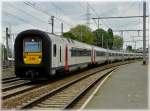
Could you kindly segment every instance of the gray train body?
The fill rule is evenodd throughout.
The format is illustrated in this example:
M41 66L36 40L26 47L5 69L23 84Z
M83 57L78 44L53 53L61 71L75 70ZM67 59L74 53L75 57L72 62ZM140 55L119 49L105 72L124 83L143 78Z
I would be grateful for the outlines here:
M42 50L43 55L42 56L42 66L41 64L37 65L33 64L25 64L22 62L18 62L19 60L22 61L23 57L18 53L22 53L23 49L21 50L22 49L15 50L15 71L16 75L22 78L32 78L33 79L36 72L36 78L40 77L44 79L45 78L50 77L53 75L57 74L57 72L66 71L70 71L75 70L79 68L87 67L89 65L99 64L107 62L121 61L129 59L134 59L143 57L141 53L130 53L110 50L80 42L75 40L68 39L61 36L58 36L51 34L38 30L28 30L20 33L17 37L15 43L15 48L20 47L22 47L22 40L21 38L25 39L27 36L27 38L31 38L35 36L42 40ZM31 75L27 77L29 71L33 71L31 70L34 69L34 72L29 74ZM38 67L37 72L36 71L36 67ZM39 72L38 68L39 69L41 70ZM47 57L46 58L46 59L43 58ZM22 74L22 75L19 74L23 73ZM23 72L24 69L24 74Z

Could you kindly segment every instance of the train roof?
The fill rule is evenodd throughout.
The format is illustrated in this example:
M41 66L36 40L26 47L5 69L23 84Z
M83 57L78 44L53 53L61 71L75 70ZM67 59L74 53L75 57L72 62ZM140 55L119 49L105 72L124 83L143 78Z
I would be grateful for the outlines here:
M90 49L93 48L97 50L104 51L108 51L110 53L117 53L132 54L136 54L138 53L133 53L118 51L114 50L106 49L96 46L87 44L79 41L63 37L64 36L55 35L44 31L32 29L28 30L27 30L20 33L19 34L17 37L19 38L20 37L23 35L26 35L26 33L30 34L29 33L33 34L42 35L42 37L46 39L48 40L48 36L51 40L51 41L58 43L63 43L61 44L65 43L76 46L77 47L82 48L86 48ZM43 36L44 34L44 37Z
M51 40L51 41L59 43L64 43L64 41L67 45L68 44L76 46L77 49L77 47L80 48L86 48L91 49L91 45L84 43L83 43L79 41L67 38L65 38L65 37L52 34L48 34Z

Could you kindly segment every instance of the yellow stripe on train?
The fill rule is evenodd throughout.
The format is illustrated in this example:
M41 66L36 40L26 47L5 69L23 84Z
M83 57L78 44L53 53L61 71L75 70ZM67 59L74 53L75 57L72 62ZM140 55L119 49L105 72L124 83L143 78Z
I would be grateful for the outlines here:
M25 64L41 64L42 58L42 53L23 53L23 60Z

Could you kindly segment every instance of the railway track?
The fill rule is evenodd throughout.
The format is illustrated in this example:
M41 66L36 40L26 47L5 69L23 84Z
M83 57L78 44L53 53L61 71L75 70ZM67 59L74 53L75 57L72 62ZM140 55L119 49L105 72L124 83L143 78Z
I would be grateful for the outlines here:
M12 65L2 65L2 69L6 69L12 67L14 67L14 64L10 64Z
M13 76L11 77L2 79L2 81L5 81L10 80L18 77L14 76Z
M66 100L62 98L61 102L55 101L51 102L50 106L53 106L53 108L57 108L62 109L70 108L74 102L75 98L76 99L78 100L79 96L77 98L77 94L80 94L83 95L82 92L87 92L82 90L82 89L89 89L84 87L80 88L81 90L72 90L77 88L72 87L75 86L78 88L82 86L87 86L91 87L93 82L94 85L94 79L100 78L104 77L105 74L107 74L113 70L115 69L110 69L110 68L125 64L129 63L130 62L125 62L123 63L116 63L100 67L88 70L88 71L83 72L80 74L74 75L70 77L62 79L62 80L55 81L49 84L44 85L41 85L41 87L32 86L36 88L29 87L31 88L30 90L22 91L22 92L18 94L16 90L16 92L17 93L10 97L9 96L5 98L4 96L2 103L2 108L5 109L9 109L14 108L18 109L33 108L39 108L46 107L49 105L47 105L45 101L49 101L49 102L53 100L57 100L57 98L55 99L53 98L58 97L65 97L63 94L68 94L64 92L68 92L72 91L72 98L66 96L66 97ZM58 107L55 106L54 103L61 103L61 105L59 105L57 104ZM103 74L95 74L100 72L104 70ZM93 76L95 75L100 75L99 77ZM93 81L89 82L93 77ZM82 79L88 79L88 80L87 81ZM60 94L62 96L57 96L58 93L58 95ZM80 85L84 83L85 85ZM67 98L70 98L70 100L68 99L67 101ZM107 71L105 70L108 69ZM89 79L87 78L91 78ZM72 104L71 102L72 100Z
M42 108L59 109L67 109L72 107L80 98L82 96L95 84L106 75L113 71L115 69L109 69L109 70L101 72L101 73L102 74L98 73L94 75L93 74L86 76L84 76L62 86L57 88L58 89L53 90L48 93L43 95L35 100L31 101L23 106L22 105L21 109L30 108L37 109Z
M8 83L8 81L5 83L1 82L3 83L2 86L2 92L3 92L14 89L20 87L27 85L31 83L31 81L26 80L22 80L18 78L17 78L13 80L10 80Z
M12 97L20 94L34 89L42 86L47 84L49 83L43 83L41 84L34 84L24 85L24 86L13 89L2 92L2 99L12 98L10 97Z
M11 78L2 79L2 84L6 84L7 83L17 81L22 79L15 77L9 77Z

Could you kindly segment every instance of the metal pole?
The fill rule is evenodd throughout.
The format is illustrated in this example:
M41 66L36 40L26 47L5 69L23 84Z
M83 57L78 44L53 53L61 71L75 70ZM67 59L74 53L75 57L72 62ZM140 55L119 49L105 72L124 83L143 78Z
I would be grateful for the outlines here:
M102 49L103 47L103 32L102 34Z
M98 20L98 30L99 28L99 18Z
M136 41L133 36L134 49L136 49Z
M144 1L143 4L143 64L146 64L146 1Z
M98 20L98 24L97 31L99 28L99 18ZM98 32L98 36L100 36L99 30ZM97 44L98 44L98 43L97 42Z
M140 33L138 30L138 36L140 36L139 32Z
M54 16L51 16L51 22L52 30L52 34L54 34Z
M136 49L136 40L135 42L135 51Z
M123 42L122 47L124 44L123 33L123 31L121 31L121 37L122 35ZM122 48L123 50L123 47Z
M113 17L97 17L99 18L95 17L91 19L112 19L125 18L135 18L144 17L142 16L115 16ZM147 15L146 17L148 17Z
M81 25L81 32L80 39L82 42L83 38L82 27Z
M12 34L12 47L14 46L14 40L15 34ZM14 58L14 50L13 52L14 48L12 48L12 53L12 58Z
M149 27L148 30L148 54L149 52L149 41L150 43L149 38ZM149 25L149 16L148 18L148 27ZM149 60L148 59L148 61L149 61Z
M8 36L9 34L9 38L11 42L12 45L12 43L11 38L12 40L11 31L11 24L9 24L9 32ZM9 55L7 56L12 57L12 47L10 45L11 48L9 50Z
M61 23L61 33L63 37L63 23Z
M8 60L9 48L8 41L9 35L8 31L8 27L6 27L6 62Z

